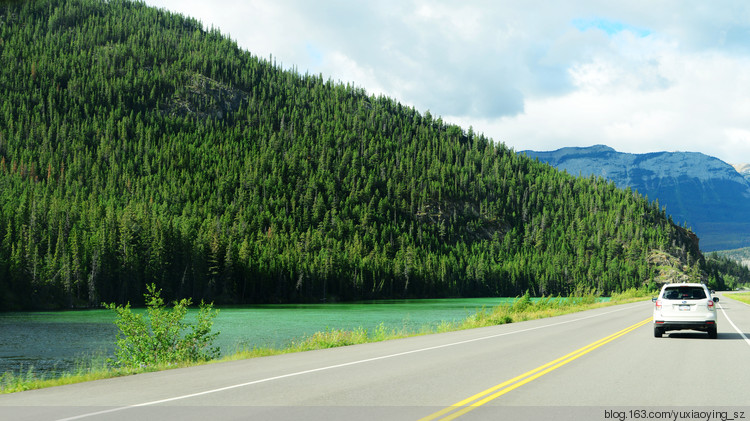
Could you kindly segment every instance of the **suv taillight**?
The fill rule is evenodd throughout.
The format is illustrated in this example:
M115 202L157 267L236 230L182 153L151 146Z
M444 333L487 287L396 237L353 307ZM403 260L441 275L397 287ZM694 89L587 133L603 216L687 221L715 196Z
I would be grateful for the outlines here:
M656 310L661 310L662 306L662 304L661 300L656 300L655 302L655 306Z
M715 303L714 302L712 299L709 299L707 302L707 308L710 310L714 310Z

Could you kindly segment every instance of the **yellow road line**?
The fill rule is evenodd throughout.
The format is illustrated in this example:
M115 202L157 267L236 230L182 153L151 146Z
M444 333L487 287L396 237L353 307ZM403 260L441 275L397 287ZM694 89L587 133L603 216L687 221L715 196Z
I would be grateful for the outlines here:
M420 419L419 421L429 421L439 419L442 421L448 421L459 417L497 398L578 358L650 322L653 318L649 318L581 348L534 369L456 403L451 406L426 417ZM439 418L446 414L450 414L443 418Z

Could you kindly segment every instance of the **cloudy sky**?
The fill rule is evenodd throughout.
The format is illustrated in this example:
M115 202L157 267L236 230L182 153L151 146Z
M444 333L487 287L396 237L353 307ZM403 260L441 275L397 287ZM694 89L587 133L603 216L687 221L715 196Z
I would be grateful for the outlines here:
M485 1L457 0L146 0L146 3L197 18L207 27L215 27L255 55L267 59L271 54L279 65L362 87L371 94L383 94L461 126L474 129L517 150L552 150L568 146L610 145L621 152L698 151L731 163L750 162L750 1L665 0L656 2L649 0L608 1L592 0L546 1L525 0Z

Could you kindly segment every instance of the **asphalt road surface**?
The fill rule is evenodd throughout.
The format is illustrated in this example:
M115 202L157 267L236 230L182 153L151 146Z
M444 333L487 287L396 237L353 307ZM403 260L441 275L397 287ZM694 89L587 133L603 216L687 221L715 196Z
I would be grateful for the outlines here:
M661 338L653 338L650 301L604 308L554 318L363 345L186 368L5 395L0 395L0 420L330 420L490 420L513 419L589 420L662 419L679 420L750 420L750 306L720 295L717 340L708 339L705 333L690 331L674 332Z

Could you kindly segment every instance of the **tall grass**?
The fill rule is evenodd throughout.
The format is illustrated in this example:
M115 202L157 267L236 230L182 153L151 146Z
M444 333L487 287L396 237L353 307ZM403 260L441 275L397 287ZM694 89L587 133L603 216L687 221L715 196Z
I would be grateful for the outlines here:
M16 373L8 371L0 376L0 393L10 393L28 390L83 382L114 377L130 373L125 370L118 370L111 367L108 362L108 359L102 355L97 355L86 358L81 358L75 363L74 368L68 371L60 373L53 371L46 374L41 374L35 371L33 365Z
M613 294L608 301L601 301L599 295L592 290L580 291L578 295L567 297L543 297L534 301L527 294L515 300L512 305L495 307L489 310L484 309L469 317L458 326L459 329L466 329L490 326L557 316L581 311L596 308L644 300L652 294L646 289L630 289L621 293Z
M750 304L750 293L734 293L728 296L731 298L742 302L743 302L747 304Z
M508 305L502 305L488 309L484 308L460 322L442 322L436 326L424 326L417 331L389 328L382 324L370 331L361 327L353 330L330 329L310 335L293 342L284 348L273 348L259 347L242 350L209 363L244 359L368 343L436 333L441 333L510 323L556 316L596 308L639 301L651 296L651 292L644 289L631 289L619 294L613 294L609 301L603 303L597 294L591 291L581 291L574 297L545 297L533 299L527 294L518 298ZM97 356L88 361L78 363L74 369L67 373L46 375L36 373L32 367L21 373L6 372L0 378L0 393L9 393L127 375L150 371L189 366L190 363L148 367L142 369L113 367L106 358Z

